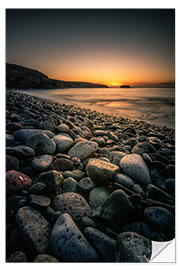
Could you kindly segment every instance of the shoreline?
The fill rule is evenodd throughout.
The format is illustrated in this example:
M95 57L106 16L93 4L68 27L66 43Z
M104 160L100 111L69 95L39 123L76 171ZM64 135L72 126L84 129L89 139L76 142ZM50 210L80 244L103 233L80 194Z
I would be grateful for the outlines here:
M7 262L148 262L152 255L152 241L165 242L175 239L175 130L167 128L163 128L141 121L133 121L126 118L113 116L61 103L14 91L6 90L6 234L7 238L6 247Z

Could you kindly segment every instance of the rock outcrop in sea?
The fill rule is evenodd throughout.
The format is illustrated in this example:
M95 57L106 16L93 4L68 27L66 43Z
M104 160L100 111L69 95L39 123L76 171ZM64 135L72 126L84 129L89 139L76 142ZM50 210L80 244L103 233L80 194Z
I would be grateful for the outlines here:
M129 119L102 114L97 112L66 105L13 91L7 90L6 109L6 248L7 262L147 262L151 259L152 247L152 241L169 241L175 237L175 137L174 130L164 127L160 127L141 121L133 121Z

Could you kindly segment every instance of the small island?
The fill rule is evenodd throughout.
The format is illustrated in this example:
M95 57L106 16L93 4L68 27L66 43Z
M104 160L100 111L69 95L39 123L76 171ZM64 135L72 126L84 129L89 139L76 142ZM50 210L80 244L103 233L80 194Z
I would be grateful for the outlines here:
M121 85L120 88L131 88L131 86L129 85Z

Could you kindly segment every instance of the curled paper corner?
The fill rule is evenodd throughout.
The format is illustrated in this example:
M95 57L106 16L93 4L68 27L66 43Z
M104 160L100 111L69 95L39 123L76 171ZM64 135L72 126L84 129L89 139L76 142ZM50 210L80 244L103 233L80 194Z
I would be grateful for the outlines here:
M152 255L150 261L150 263L157 263L155 262L166 263L164 262L174 263L176 262L175 255L175 239L173 239L173 240L165 242L158 242L152 241Z

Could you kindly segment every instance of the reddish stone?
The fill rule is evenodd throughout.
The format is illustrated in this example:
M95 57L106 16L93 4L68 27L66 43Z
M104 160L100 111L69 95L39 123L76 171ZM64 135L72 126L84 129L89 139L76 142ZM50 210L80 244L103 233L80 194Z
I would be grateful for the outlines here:
M29 188L32 184L32 180L26 175L20 172L13 170L11 170L6 173L6 191L7 195L11 195L18 194L21 190L25 190Z

